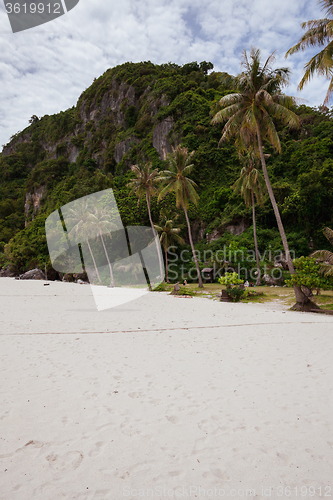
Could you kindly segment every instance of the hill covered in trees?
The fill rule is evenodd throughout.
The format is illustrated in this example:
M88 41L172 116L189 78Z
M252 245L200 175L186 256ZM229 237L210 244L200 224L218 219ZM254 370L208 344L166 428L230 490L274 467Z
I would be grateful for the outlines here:
M0 266L10 265L15 272L22 272L37 266L50 268L44 225L46 217L58 207L87 194L112 187L124 225L149 225L147 209L144 199L137 207L137 199L127 186L132 175L130 165L151 160L154 167L162 170L166 168L166 156L178 143L195 152L193 156L194 169L192 177L197 184L200 200L197 207L191 206L189 212L193 230L193 237L198 249L218 248L235 241L239 246L253 249L253 237L250 207L246 207L241 196L235 194L232 186L238 177L242 166L237 151L232 143L218 147L222 126L211 126L211 119L218 109L219 99L230 92L225 74L212 71L212 63L194 62L180 66L171 63L160 65L145 63L127 63L108 70L83 92L73 108L52 116L32 117L30 126L15 135L3 149L0 160ZM327 108L315 109L303 105L294 109L301 121L300 129L291 131L278 125L283 154L276 154L267 143L265 149L269 174L285 226L290 247L298 256L307 255L317 248L328 248L329 244L322 233L322 228L333 224L333 115ZM282 248L271 204L266 195L266 202L257 209L258 240L261 253ZM174 199L171 193L159 204L154 197L152 203L152 219L158 223L160 208L174 206ZM185 225L184 217L180 210L177 225ZM180 234L188 241L185 229Z

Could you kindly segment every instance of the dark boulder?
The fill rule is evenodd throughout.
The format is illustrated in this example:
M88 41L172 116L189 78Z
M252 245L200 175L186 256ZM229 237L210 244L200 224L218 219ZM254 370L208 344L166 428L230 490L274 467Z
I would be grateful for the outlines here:
M17 276L17 273L13 271L13 269L9 265L6 267L1 269L0 272L0 277L13 277Z
M45 280L45 276L43 272L40 269L36 268L31 270L30 270L25 273L20 275L18 279L23 280L30 280L28 279L37 280Z

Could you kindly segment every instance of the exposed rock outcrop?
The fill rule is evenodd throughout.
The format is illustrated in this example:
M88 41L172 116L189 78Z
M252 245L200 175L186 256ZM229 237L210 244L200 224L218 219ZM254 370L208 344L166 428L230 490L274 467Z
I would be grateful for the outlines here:
M238 235L237 236L241 234L250 227L250 226L249 222L245 219L243 219L237 224L235 224L229 225L225 227L225 230L234 235Z
M119 163L124 155L130 150L133 145L139 143L140 141L134 137L130 137L124 141L118 143L115 148L115 152L114 156L116 163Z
M41 205L41 200L45 192L45 186L39 186L41 187L35 189L33 193L27 192L26 195L24 208L25 218L26 218L25 223L26 227L29 221L27 219L29 211L32 209L32 220L33 220L36 214L40 209Z
M202 222L204 221L196 220L192 225L192 236L193 240L195 243L201 240L205 237L206 223Z
M2 156L6 156L15 153L15 151L18 145L22 143L26 143L30 142L31 138L31 133L29 132L17 138L16 138L2 148ZM16 137L15 135L13 138Z
M168 140L167 136L173 127L174 123L172 118L169 117L164 120L156 125L153 131L153 146L158 152L161 159L164 160L166 159L166 154L170 153L172 152L172 148Z
M206 236L206 238L209 244L211 241L215 241L222 237L224 230L221 228L215 228L211 233L207 233Z

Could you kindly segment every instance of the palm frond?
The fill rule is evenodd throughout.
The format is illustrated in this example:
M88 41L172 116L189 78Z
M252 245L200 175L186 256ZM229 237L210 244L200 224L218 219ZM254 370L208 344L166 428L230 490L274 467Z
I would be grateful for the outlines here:
M318 20L313 20L301 24L302 29L308 28L308 31L300 38L299 42L292 47L288 50L285 56L286 57L300 51L303 51L307 48L311 46L319 46L323 45L328 40L327 25L329 21L328 19L322 19Z
M316 46L325 46L324 49L311 58L308 63L304 66L304 74L298 86L298 90L302 90L307 82L308 83L315 73L326 76L330 81L329 87L324 102L324 106L328 103L333 93L333 18L333 0L319 0L319 3L326 14L331 17L315 20L308 21L301 24L302 29L307 30L296 45L290 48L285 55L285 58L301 50L302 51L309 47Z
M313 257L323 262L327 262L329 265L333 265L333 253L327 250L317 250L311 254L311 257Z
M326 95L323 104L325 106L332 100L333 96L333 73L332 71L332 76Z
M318 2L322 9L326 11L326 15L333 16L333 0L318 0Z
M324 234L330 243L333 245L333 230L328 227L325 227L323 231L324 233Z

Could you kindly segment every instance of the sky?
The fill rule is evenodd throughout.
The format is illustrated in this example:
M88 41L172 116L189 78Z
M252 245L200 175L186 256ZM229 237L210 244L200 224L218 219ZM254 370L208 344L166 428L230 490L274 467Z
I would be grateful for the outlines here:
M127 62L151 61L156 64L171 62L181 65L193 61L211 61L214 65L214 71L225 71L234 75L240 73L240 63L243 49L250 50L252 46L260 49L263 60L276 50L275 67L289 67L292 71L289 87L284 91L289 94L304 99L304 103L312 107L322 105L328 86L328 81L323 77L315 76L300 94L296 89L302 76L304 65L318 49L312 49L284 58L286 51L298 41L303 32L300 22L324 17L316 0L202 0L80 0L79 4L64 15L41 26L13 34L3 3L0 3L0 147L9 142L11 136L28 126L30 117L57 113L75 105L80 95L92 82L109 68Z

